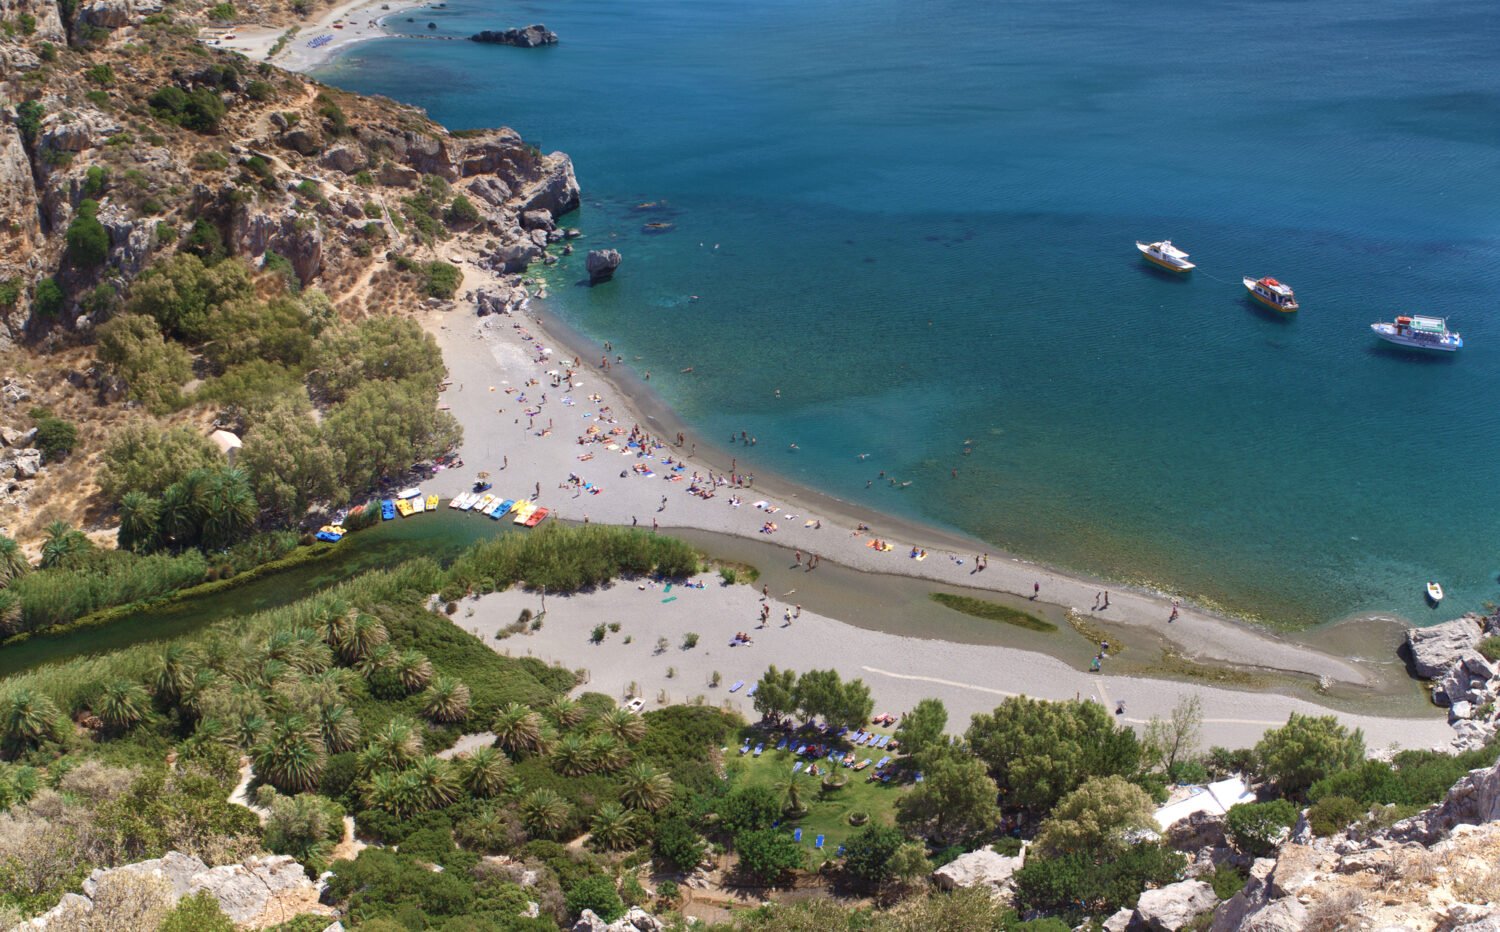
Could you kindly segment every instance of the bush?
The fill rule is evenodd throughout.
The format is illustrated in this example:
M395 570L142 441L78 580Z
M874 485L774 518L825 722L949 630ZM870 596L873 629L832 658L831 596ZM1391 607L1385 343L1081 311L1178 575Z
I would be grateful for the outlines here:
M77 267L88 269L102 265L107 258L110 243L108 232L97 218L98 203L91 199L85 199L79 205L77 211L66 232L67 251L70 261Z
M86 69L83 74L86 80L102 86L114 85L115 77L112 67L107 63L102 63Z
M1494 662L1500 659L1500 636L1491 636L1485 638L1478 643L1477 650L1489 661Z
M43 454L47 462L51 462L63 459L76 445L78 438L77 428L70 422L49 415L38 419L36 425L35 445Z
M83 193L86 198L96 199L104 193L108 180L108 171L104 167L96 165L90 167L86 170L83 188Z
M64 305L64 296L60 287L52 277L40 279L35 288L33 303L33 308L36 313L45 317L53 317L60 313Z
M1291 713L1286 726L1266 732L1254 749L1264 775L1273 781L1285 795L1299 796L1318 780L1342 770L1357 766L1363 761L1365 748L1362 731L1356 729L1352 733L1332 715L1317 717Z
M426 264L425 269L425 291L429 296L447 300L452 299L462 281L462 274L458 267L446 262L439 260Z
M1272 854L1284 832L1295 824L1298 814L1297 809L1287 800L1277 800L1269 802L1236 804L1228 811L1225 824L1226 834L1239 850L1255 857L1266 857Z
M221 909L217 899L209 892L205 890L191 896L182 897L158 927L156 932L234 932L236 925Z
M653 856L662 864L673 870L685 873L693 870L702 860L706 847L701 837L681 818L669 818L660 823L653 838Z
M1338 833L1367 814L1368 808L1356 800L1341 796L1327 796L1320 800L1309 809L1307 815L1309 826L1316 836L1327 837Z
M1031 857L1015 875L1017 908L1024 913L1034 911L1063 917L1076 922L1089 915L1107 914L1134 903L1147 886L1163 886L1179 880L1187 862L1184 857L1160 844L1141 843L1129 847L1114 857L1097 861L1091 853L1078 853L1052 859Z
M448 207L445 215L447 222L451 225L470 225L479 221L480 215L477 209L469 199L463 195L456 195Z
M22 291L20 283L14 278L0 279L0 307L8 309L13 307L18 301Z
M763 883L773 883L787 872L804 866L804 851L789 833L765 828L759 831L743 832L735 836L734 843L739 858L738 865L740 869Z
M272 99L274 95L274 86L269 82L257 79L249 82L245 89L246 95L255 101L262 102Z
M154 117L197 132L210 134L217 133L221 122L227 111L223 102L211 88L199 87L187 92L173 84L158 89L147 99Z
M845 845L845 870L858 884L867 889L875 889L891 877L889 865L892 857L905 842L905 836L897 829L880 825L867 825L849 837Z
M586 909L591 910L608 924L624 914L625 908L612 880L602 875L591 875L574 884L567 892L565 902L570 915L576 918Z

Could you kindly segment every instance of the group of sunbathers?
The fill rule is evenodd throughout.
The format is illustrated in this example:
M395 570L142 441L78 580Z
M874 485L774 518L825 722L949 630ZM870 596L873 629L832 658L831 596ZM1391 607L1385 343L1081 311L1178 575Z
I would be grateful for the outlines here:
M748 644L752 643L752 638L747 632L737 632L732 640L731 644Z

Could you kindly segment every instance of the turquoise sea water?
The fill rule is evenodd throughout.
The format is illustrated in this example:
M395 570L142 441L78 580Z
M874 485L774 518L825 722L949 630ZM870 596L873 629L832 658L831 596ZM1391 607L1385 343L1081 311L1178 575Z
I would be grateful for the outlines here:
M452 128L511 125L536 144L574 157L586 205L569 223L625 255L617 281L588 290L577 255L553 275L553 311L652 373L651 385L710 441L748 430L760 443L735 450L742 468L779 472L843 498L964 530L1023 555L1124 580L1155 583L1272 620L1305 624L1371 610L1431 621L1500 594L1500 66L1500 17L1490 2L1243 2L1127 4L1097 0L998 3L668 0L450 3L393 18L398 29L449 36L544 21L563 41L543 50L395 39L361 45L319 75L329 82L418 104ZM1367 324L1409 311L1447 314L1469 344L1456 358L1429 358L1379 344ZM1249 304L1239 278L1267 273L1294 285L1304 311L1286 319ZM1132 242L1171 237L1200 267L1181 280L1143 266ZM1429 577L1448 587L1447 609L1430 612L1419 591ZM668 234L642 232L651 220L677 224ZM875 478L880 470L912 485L898 490Z

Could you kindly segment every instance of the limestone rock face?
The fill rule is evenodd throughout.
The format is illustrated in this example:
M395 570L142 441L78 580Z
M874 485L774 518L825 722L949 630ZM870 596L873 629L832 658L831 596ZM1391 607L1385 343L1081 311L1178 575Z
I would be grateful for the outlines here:
M1238 927L1241 932L1303 932L1309 926L1307 909L1297 899L1285 899L1276 901L1246 917Z
M17 128L11 123L0 123L0 216L10 220L10 224L0 224L0 262L9 265L12 261L29 254L41 244L42 236L40 224L39 203L30 163Z
M621 255L617 250L608 249L604 250L590 250L585 261L591 284L609 281L621 263Z
M523 229L549 231L556 229L551 213L544 209L537 209L524 211L521 216Z
M468 192L479 200L494 207L501 207L512 197L511 189L501 179L491 176L482 176L474 179L467 187Z
M1483 624L1479 616L1470 614L1455 620L1426 628L1413 628L1408 631L1406 641L1416 673L1423 678L1433 679L1443 675L1464 651L1474 648L1482 637Z
M325 152L320 161L324 166L347 174L355 172L365 167L366 161L363 153L355 147L344 145L338 145L330 148Z
M282 134L278 140L281 145L304 156L309 156L319 151L323 144L321 137L316 131L299 126Z
M1187 880L1142 893L1136 905L1136 917L1148 928L1156 932L1176 932L1204 913L1210 911L1218 901L1210 884L1194 880Z
M1481 825L1500 819L1500 762L1493 766L1472 771L1454 785L1443 802L1391 827L1387 833L1391 841L1414 841L1425 845L1444 836L1460 825Z
M986 848L965 854L942 866L933 873L932 878L941 889L950 890L985 885L998 892L1009 888L1013 874L1024 864L1024 856L1009 857Z
M0 0L0 17L8 21L15 21L23 14L31 14L36 20L36 29L35 38L61 43L66 41L66 34L61 20L58 3L45 0Z
M533 242L525 238L503 245L493 251L490 256L491 263L498 270L512 273L524 271L529 264L542 256L542 249Z
M128 24L132 17L132 6L125 0L96 0L79 8L75 24L82 24L109 29L119 28Z

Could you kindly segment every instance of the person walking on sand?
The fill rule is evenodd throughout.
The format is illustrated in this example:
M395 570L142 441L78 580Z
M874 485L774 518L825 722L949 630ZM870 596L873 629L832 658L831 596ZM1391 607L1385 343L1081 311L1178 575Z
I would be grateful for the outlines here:
M796 549L794 553L795 558L795 562L798 567L801 567L803 562L803 557L802 553L800 549Z
M768 585L763 584L762 592L761 601L765 602L768 598Z
M632 518L632 527L638 527L638 517L633 515Z
M1179 600L1174 598L1172 602L1171 611L1168 618L1169 623L1174 622L1179 616Z
M659 524L657 520L653 517L652 525L652 529L653 533L657 532L659 528Z
M784 610L784 626L790 626L792 623L792 611L789 607Z
M1100 610L1107 610L1110 606L1109 592L1106 590L1103 594L1103 602Z
M1031 598L1032 601L1035 601L1039 596L1040 585L1038 580L1038 582L1034 582L1033 596Z
M508 467L508 455L504 455L502 462L502 470L507 469Z
M801 608L800 604L796 604L794 608L793 618L800 618L801 612Z

